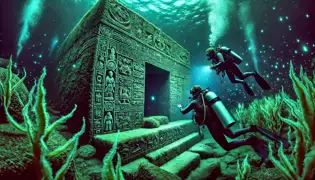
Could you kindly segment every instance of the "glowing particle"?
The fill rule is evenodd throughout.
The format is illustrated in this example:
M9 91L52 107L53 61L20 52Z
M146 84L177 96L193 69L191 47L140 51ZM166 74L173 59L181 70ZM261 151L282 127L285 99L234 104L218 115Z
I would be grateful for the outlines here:
M155 101L155 96L151 96L151 100L154 101Z
M300 40L301 39L296 39L296 43L297 41L299 44Z
M62 70L59 68L57 68L57 71L60 72Z
M274 6L271 8L274 10L276 10L276 7Z
M311 45L314 47L315 47L315 44Z
M43 56L44 55L40 54L39 53L38 58L42 58Z
M279 18L280 23L281 22L283 22L283 17L281 15Z
M264 30L262 28L260 32L263 33L264 33Z
M292 31L292 27L289 25L288 27L289 31Z
M297 54L299 52L296 50L294 50L294 53Z
M309 18L311 16L308 14L306 14L306 18Z
M275 79L278 81L280 81L280 78L278 77Z
M76 68L76 64L73 64L72 67L75 68Z
M277 65L274 66L276 70L277 68L278 70L278 66Z
M289 19L288 16L284 17L288 20Z
M285 68L285 65L283 63L282 68Z
M304 45L303 47L302 45L302 49L304 52L308 52L308 47Z
M45 32L44 36L46 37L47 35Z
M244 65L249 66L249 64L247 63Z

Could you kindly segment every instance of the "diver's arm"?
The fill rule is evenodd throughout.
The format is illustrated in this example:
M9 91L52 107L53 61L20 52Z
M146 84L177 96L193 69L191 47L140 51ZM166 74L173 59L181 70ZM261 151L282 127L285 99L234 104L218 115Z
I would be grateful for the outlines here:
M194 101L191 101L189 105L185 108L182 109L182 107L180 110L182 114L186 114L192 110L193 110L196 103L196 100L192 100Z
M211 66L211 69L215 69L222 65L224 62L224 58L222 54L223 53L218 52L220 53L217 53L217 55L219 62Z

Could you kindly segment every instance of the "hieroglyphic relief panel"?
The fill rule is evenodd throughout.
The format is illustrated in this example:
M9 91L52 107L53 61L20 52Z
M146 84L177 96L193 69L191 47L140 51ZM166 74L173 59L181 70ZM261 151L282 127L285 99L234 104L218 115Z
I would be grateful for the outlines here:
M102 21L103 23L108 24L116 28L120 29L130 36L162 53L175 59L175 60L188 66L190 66L189 58L189 54L187 50L186 50L159 29L149 22L142 17L129 10L128 8L118 2L114 0L107 0L108 4L105 9Z
M143 119L145 88L145 63L149 63L172 73L174 72L180 74L182 70L185 75L189 69L189 55L187 51L179 45L172 39L153 25L116 1L107 0L103 16L102 22L99 26L98 62L94 64L103 68L103 85L103 94L99 91L95 91L94 95L96 106L103 96L102 113L103 115L101 123L102 133L113 132L119 129L122 131L138 127L140 127ZM96 77L99 76L101 68L95 69ZM95 87L99 86L100 81L97 78L95 82ZM129 119L135 123L124 123L123 120L129 121ZM171 103L176 102L171 100ZM173 86L171 82L170 87ZM175 99L178 99L176 95Z
M171 74L170 81L170 113L172 118L172 120L177 113L178 115L178 109L176 108L176 104L179 104L183 99L183 94L185 82L185 77L183 76L178 75L174 74Z

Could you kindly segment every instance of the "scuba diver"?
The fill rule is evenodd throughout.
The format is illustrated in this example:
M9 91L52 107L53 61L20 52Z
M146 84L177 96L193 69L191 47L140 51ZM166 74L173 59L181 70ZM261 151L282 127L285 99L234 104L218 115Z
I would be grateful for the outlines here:
M212 60L212 64L210 67L211 69L215 69L218 75L221 73L223 78L226 74L230 80L231 83L241 83L248 94L252 96L254 95L254 93L247 83L244 81L247 77L252 76L253 76L262 89L266 90L270 90L271 88L267 81L262 78L256 71L252 72L248 72L242 73L236 64L240 64L243 60L243 59L229 48L223 46L217 48L211 47L206 50L206 54L208 58L208 60Z
M263 128L253 125L249 127L233 131L229 128L236 123L234 117L232 116L216 94L208 89L202 90L199 85L194 85L190 91L190 93L192 96L190 104L185 108L183 109L181 104L177 105L183 115L193 110L195 111L195 118L198 125L201 126L206 125L211 134L214 139L221 147L227 151L246 145L250 145L260 157L264 160L268 157L268 142L256 136L252 136L246 139L240 139L229 142L226 140L225 135L232 139L244 134L251 132L258 132L270 139L277 142L281 142L286 149L289 145L287 140L272 132Z

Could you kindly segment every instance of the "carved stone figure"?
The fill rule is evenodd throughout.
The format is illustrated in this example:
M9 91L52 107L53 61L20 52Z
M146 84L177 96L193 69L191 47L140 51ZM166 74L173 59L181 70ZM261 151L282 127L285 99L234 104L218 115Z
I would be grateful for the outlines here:
M119 69L121 74L127 75L129 76L131 75L131 71L130 64L131 63L130 60L129 60L125 58L121 61L123 62L120 62L120 67Z
M102 99L102 97L101 92L96 92L95 99L96 104L97 103L101 103Z
M112 112L107 112L107 114L106 114L104 119L105 121L105 131L112 131L113 127L112 124L113 126L113 117L111 113Z
M115 61L116 59L116 52L115 48L112 47L110 50L109 60L111 61Z
M120 89L120 93L121 103L124 104L129 104L130 103L129 98L129 92L128 88L123 87Z
M107 77L106 75L105 84L105 99L113 100L114 98L115 82L115 80L113 76L113 71L109 71Z

